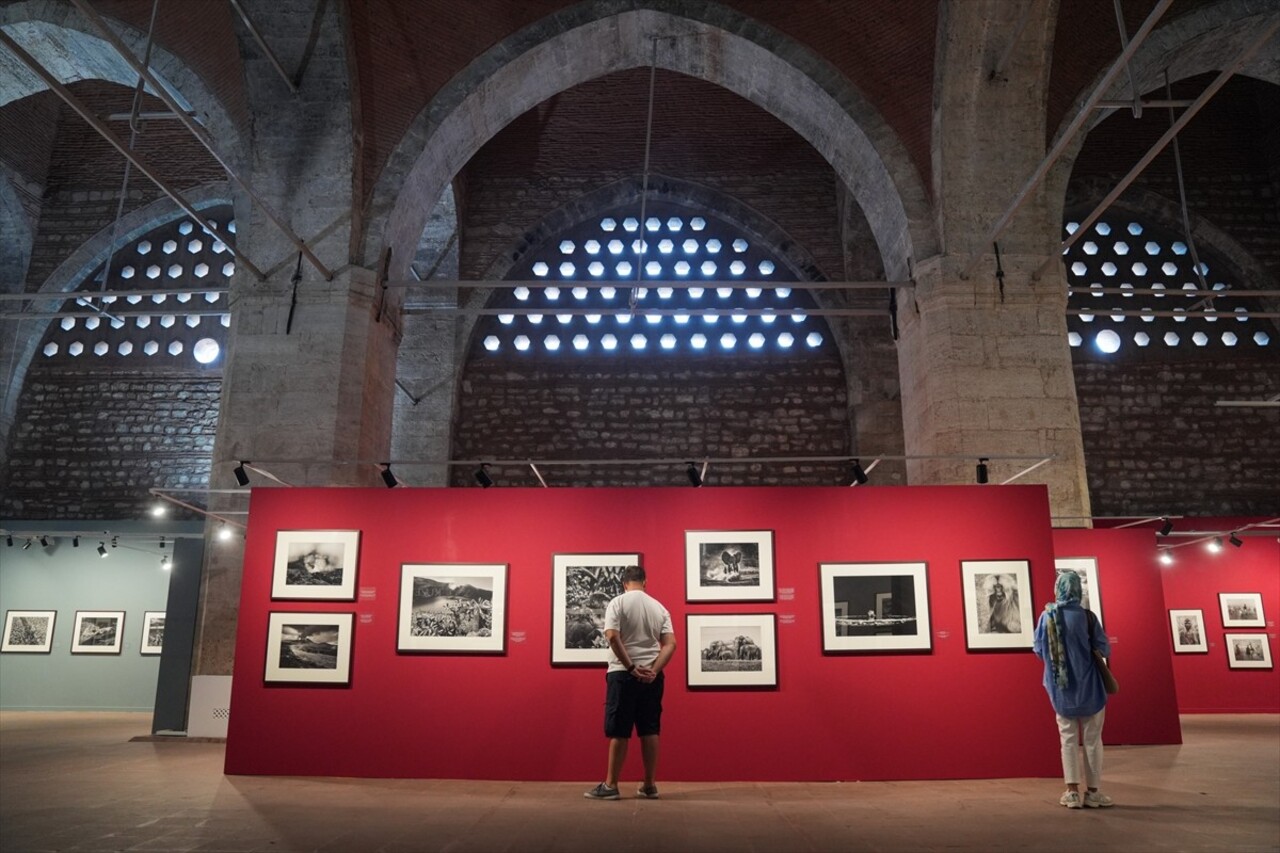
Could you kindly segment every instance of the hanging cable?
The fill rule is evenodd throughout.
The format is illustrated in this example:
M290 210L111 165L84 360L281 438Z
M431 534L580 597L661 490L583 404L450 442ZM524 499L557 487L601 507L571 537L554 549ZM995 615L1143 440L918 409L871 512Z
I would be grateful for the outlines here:
M115 244L119 223L122 217L131 173L132 161L126 157L116 214L109 237L107 256L101 279L100 290L106 290L110 275L115 248ZM139 116L146 85L145 79L140 73L134 92L129 121L130 131L129 150L134 151L140 130ZM143 59L144 65L148 67L152 50L155 24L158 12L159 0L154 0Z
M1206 294L1212 294L1203 273L1191 227L1184 180L1178 135L1174 134L1172 141L1181 212L1185 237L1195 272L1199 280L1201 288ZM1166 99L1172 100L1170 84L1167 67L1164 71ZM1175 123L1174 109L1170 106L1168 110L1171 126ZM1213 299L1211 295L1207 299Z
M645 237L647 196L654 101L654 94L656 71L656 57L658 38L654 35L651 61L643 168L642 173L642 188L639 227L638 257L636 267L637 285L632 288L628 304L632 310L636 309L639 286L644 270L644 260L647 253L647 241Z
M1005 291L1004 284L1005 274L1002 266L1000 252L998 242L993 242L996 265L995 275L998 283L999 295L1001 304L1005 301Z

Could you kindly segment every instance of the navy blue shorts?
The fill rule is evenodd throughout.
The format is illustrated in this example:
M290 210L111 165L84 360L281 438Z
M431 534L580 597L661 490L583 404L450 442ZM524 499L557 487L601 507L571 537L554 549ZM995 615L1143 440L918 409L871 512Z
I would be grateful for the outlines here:
M659 734L664 686L664 674L660 672L653 683L644 683L626 671L615 671L606 674L607 684L604 727L606 738L630 738L633 730L641 737Z

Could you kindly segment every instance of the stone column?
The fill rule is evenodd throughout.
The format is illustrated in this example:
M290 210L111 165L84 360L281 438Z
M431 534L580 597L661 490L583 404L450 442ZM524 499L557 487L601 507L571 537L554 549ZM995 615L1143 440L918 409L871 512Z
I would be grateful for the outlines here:
M944 250L940 256L918 260L914 270L917 286L909 305L901 306L899 356L906 452L912 455L961 455L963 460L917 460L907 468L911 483L973 483L979 456L1056 457L1018 482L1048 484L1052 511L1065 524L1084 524L1090 512L1081 432L1065 319L1066 287L1058 252L1062 226L1041 191L1030 196L999 241L1004 278L1003 300L995 277L996 259L986 236L1045 154L1045 94L1052 43L1055 4L1034 4L1026 28L1019 33L1016 21L1023 7L994 0L967 0L942 6L934 123L935 201ZM990 482L999 483L1035 461L991 461ZM992 73L1015 39L1004 66Z

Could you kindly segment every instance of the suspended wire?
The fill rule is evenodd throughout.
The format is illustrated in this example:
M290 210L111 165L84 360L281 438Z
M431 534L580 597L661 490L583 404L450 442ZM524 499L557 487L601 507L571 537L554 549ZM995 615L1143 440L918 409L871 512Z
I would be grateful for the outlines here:
M132 161L126 156L122 182L119 194L115 220L113 221L109 237L107 258L103 270L100 286L100 290L106 290L110 275L115 248L115 241L122 216L131 174ZM134 150L140 130L139 117L146 84L144 76L139 74L133 97L129 121L130 130L129 151ZM160 0L154 0L142 64L148 68L153 44L154 29Z
M647 254L646 221L647 192L649 177L649 170L654 104L654 94L656 71L656 57L658 37L654 36L653 41L648 97L644 155L642 175L642 188L640 214L638 231L639 237L636 269L637 285L631 289L628 306L634 310L637 306L639 283L642 279L644 268L644 261Z
M1194 270L1200 283L1201 289L1209 294L1208 299L1212 299L1212 293L1205 278L1192 232L1187 202L1178 135L1174 134L1172 141L1184 234L1192 261ZM1171 89L1167 67L1164 71L1166 99L1172 101ZM1168 108L1171 127L1175 121L1173 106Z

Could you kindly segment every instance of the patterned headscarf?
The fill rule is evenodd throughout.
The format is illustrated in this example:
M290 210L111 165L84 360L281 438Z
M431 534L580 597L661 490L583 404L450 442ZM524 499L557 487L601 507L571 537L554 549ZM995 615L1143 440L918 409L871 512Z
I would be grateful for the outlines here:
M1068 686L1069 674L1067 658L1063 641L1066 632L1065 619L1060 604L1080 604L1083 594L1081 578L1075 571L1059 571L1055 584L1055 602L1046 606L1045 611L1050 618L1047 627L1051 667L1057 684L1062 690Z

